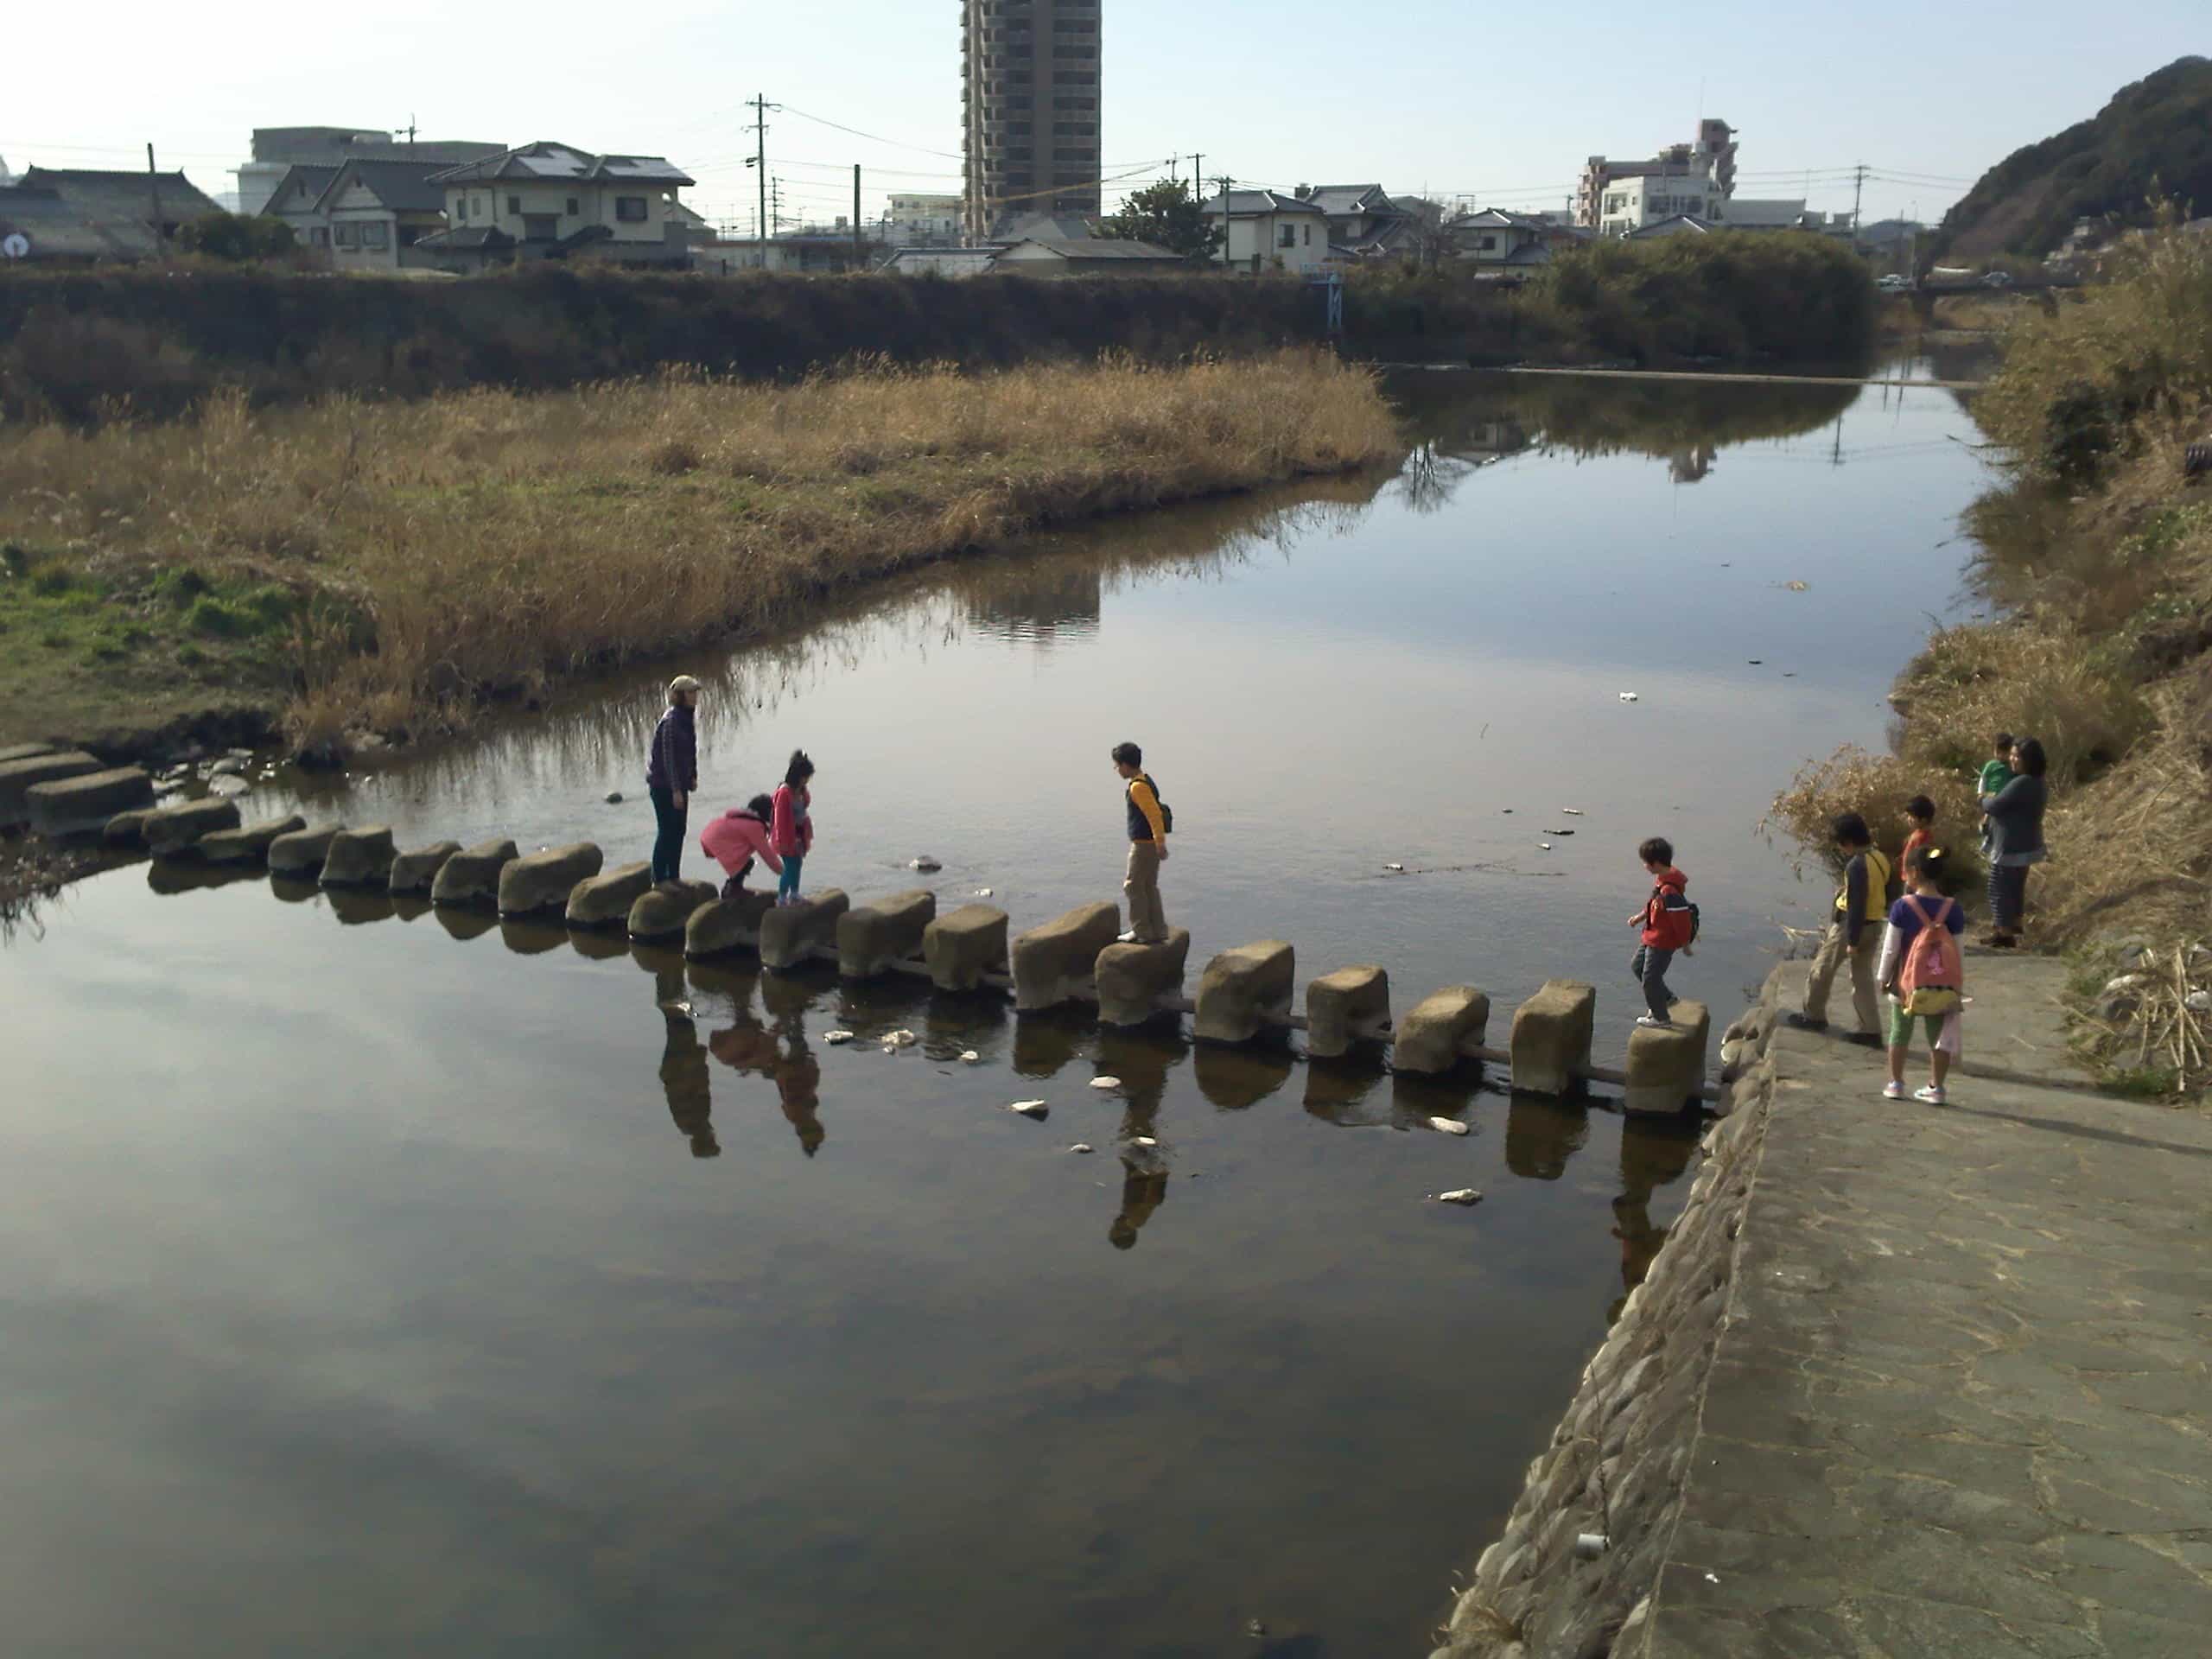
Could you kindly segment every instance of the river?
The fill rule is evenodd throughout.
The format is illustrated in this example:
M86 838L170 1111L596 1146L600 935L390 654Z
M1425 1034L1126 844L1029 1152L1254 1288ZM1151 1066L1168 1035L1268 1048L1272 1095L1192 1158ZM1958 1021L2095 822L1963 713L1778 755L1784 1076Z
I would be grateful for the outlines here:
M79 884L0 950L10 1077L1 1166L3 1599L15 1653L1109 1656L1417 1655L1685 1193L1698 1131L1353 1065L1212 1050L898 988L861 990L367 899L172 876L137 865ZM819 764L809 885L882 895L925 853L947 905L987 889L1021 928L1117 891L1122 810L1107 749L1138 740L1178 818L1164 891L1194 956L1265 937L1294 943L1301 979L1359 961L1386 965L1397 1006L1463 981L1510 1005L1554 975L1599 984L1598 1056L1615 1063L1637 1004L1626 972L1644 835L1672 837L1704 926L1675 984L1726 1020L1826 895L1756 830L1768 799L1803 760L1885 735L1885 691L1929 626L1967 607L1955 517L1985 480L1970 419L1950 392L1427 375L1395 382L1416 448L1402 470L1110 523L918 573L719 661L648 664L458 743L351 779L273 775L243 802L249 817L299 803L427 839L599 840L615 861L648 850L639 757L670 672L705 678L702 800L717 810L772 784L795 743ZM913 1049L824 1046L836 1027L919 1033ZM1465 1185L1487 1194L1471 1211L1424 1201ZM1043 1124L1001 1109L1022 1096L1051 1101Z

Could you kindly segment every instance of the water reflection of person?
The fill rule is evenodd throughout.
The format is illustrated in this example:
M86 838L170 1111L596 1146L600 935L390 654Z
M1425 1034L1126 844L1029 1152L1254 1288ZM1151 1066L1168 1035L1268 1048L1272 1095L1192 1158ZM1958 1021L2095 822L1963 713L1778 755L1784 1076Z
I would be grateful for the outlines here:
M1155 1162L1124 1157L1124 1178L1121 1209L1109 1227L1109 1240L1116 1249L1128 1250L1135 1247L1140 1230L1166 1199L1168 1172Z
M1654 1192L1680 1178L1694 1156L1698 1142L1696 1123L1648 1122L1632 1119L1624 1124L1620 1149L1621 1194L1613 1200L1614 1236L1620 1242L1623 1294L1608 1310L1608 1325L1618 1318L1629 1293L1643 1282L1654 1259L1668 1236L1668 1230L1654 1225L1648 1208Z
M677 1128L689 1138L692 1156L701 1159L717 1157L721 1151L711 1123L711 1097L707 1051L701 1044L693 1021L684 1004L664 999L660 1007L667 1027L660 1076L670 1113Z
M794 1022L787 1033L788 1050L774 1065L774 1077L784 1116L791 1125L807 1157L813 1157L827 1136L818 1116L820 1065L806 1046L803 1030Z

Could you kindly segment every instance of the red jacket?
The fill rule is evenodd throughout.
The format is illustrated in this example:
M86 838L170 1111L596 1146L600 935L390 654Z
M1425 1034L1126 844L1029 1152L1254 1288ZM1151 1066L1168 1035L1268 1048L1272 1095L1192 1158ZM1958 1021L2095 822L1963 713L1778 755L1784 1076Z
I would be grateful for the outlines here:
M788 783L778 785L772 795L772 821L770 836L776 850L783 855L804 855L810 850L813 836L810 816L810 791L802 789L794 790Z
M1658 874L1645 911L1640 942L1656 948L1680 949L1689 942L1692 924L1690 913L1682 902L1688 878L1678 868L1671 867Z

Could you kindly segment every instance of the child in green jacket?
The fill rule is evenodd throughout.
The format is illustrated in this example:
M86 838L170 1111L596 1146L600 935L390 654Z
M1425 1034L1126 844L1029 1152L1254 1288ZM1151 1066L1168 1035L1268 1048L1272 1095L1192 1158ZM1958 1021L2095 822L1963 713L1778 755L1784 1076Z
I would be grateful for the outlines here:
M1976 792L1978 798L2000 792L2015 775L2010 764L2010 756L2013 745L2012 734L2000 732L1995 738L1995 758L1985 763L1980 772ZM1980 846L1986 858L1990 853L1993 844L1993 832L1988 817L1985 815L1981 821Z

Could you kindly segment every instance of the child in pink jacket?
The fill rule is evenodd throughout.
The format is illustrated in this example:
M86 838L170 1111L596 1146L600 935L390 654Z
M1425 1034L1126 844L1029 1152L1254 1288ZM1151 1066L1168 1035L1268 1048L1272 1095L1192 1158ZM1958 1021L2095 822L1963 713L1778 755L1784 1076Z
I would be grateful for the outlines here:
M782 861L778 900L779 906L797 903L804 860L811 849L814 831L810 817L810 783L816 766L802 749L794 751L788 764L785 782L775 790L772 798L772 842Z
M771 827L773 808L771 798L757 794L744 808L734 808L711 822L700 837L703 851L721 864L728 875L721 895L726 899L743 892L745 880L757 857L780 875L784 864L772 844Z

